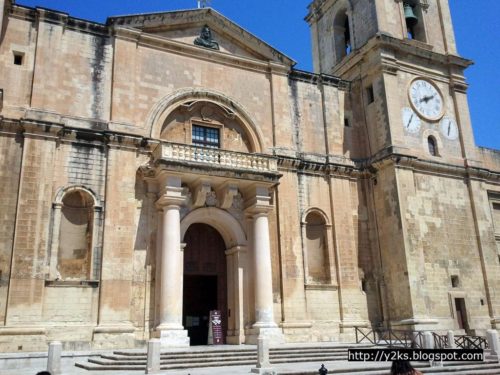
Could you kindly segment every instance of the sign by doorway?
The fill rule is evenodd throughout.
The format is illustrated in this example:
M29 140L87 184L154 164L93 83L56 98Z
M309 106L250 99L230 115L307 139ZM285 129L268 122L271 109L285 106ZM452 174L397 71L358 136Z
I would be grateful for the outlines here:
M223 337L222 320L222 316L221 311L217 310L211 310L210 313L210 323L209 330L208 345L222 345L224 341Z

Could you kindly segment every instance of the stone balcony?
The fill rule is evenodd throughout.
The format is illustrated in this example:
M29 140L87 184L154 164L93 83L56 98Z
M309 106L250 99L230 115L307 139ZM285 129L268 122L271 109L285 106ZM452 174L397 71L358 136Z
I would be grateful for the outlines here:
M278 165L277 158L268 155L244 153L231 151L220 149L173 143L162 142L153 150L153 156L156 163L169 170L173 169L181 171L187 171L198 174L223 175L231 176L237 174L233 177L255 179L255 175L274 180L279 179Z

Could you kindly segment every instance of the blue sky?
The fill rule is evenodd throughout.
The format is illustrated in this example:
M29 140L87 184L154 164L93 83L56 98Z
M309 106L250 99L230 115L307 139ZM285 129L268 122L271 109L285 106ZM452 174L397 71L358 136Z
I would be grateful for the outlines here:
M467 70L466 74L470 87L468 96L476 142L480 146L500 149L500 76L497 71L500 67L500 23L498 19L500 12L500 0L481 0L473 7L471 1L461 0L449 0L452 13L459 53L463 56L475 60L475 65ZM312 71L312 60L308 25L303 19L307 12L308 0L212 0L212 7L298 62L297 68ZM72 16L105 23L107 16L195 8L197 0L28 0L18 0L17 3L29 6L40 6L67 12Z

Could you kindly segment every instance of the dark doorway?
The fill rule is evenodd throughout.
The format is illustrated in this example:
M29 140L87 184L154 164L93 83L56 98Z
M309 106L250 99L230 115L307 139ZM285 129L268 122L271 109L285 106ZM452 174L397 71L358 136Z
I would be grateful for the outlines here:
M456 297L455 302L456 315L459 329L465 330L466 333L469 333L470 329L469 328L465 303L465 299L463 298L457 298Z
M227 286L226 277L227 271L226 267L225 242L217 230L207 224L193 224L187 229L184 239L186 246L184 252L184 280L183 303L183 324L190 337L190 345L207 345L209 322L209 315L211 310L221 310L223 333L227 333Z
M208 335L209 311L218 309L217 302L217 276L208 276L186 275L184 277L184 313L183 311L184 326L188 331L191 345L207 345Z

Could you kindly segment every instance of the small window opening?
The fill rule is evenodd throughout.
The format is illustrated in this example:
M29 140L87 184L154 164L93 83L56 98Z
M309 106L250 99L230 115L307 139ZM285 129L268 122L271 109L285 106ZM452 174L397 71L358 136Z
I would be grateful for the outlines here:
M374 92L373 85L371 85L367 87L366 92L368 103L369 104L373 103L374 101Z
M367 283L365 279L363 278L361 281L361 283L362 291L366 293L367 291Z
M17 65L22 65L23 63L23 59L24 55L23 54L18 52L14 52L14 64Z
M437 145L435 138L431 136L429 136L428 139L428 145L429 153L433 156L438 156L438 152Z
M480 299L481 306L484 306L484 299Z
M218 128L207 127L196 125L192 125L192 141L193 145L196 145L213 148L220 148L220 136Z
M351 126L350 122L348 118L344 118L344 125L345 127L349 127Z
M458 288L460 283L459 280L459 276L455 275L452 275L451 278L451 283L453 288Z

